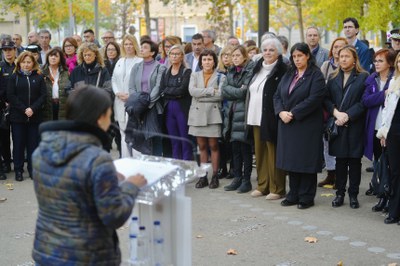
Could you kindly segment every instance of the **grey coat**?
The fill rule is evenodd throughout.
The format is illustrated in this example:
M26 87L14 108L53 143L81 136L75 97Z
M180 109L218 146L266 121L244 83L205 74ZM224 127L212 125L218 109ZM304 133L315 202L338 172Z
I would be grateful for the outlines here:
M225 76L219 73L215 70L213 74L209 80L206 88L204 84L204 80L203 71L197 72L192 72L189 85L189 92L192 97L191 105L189 110L188 125L191 126L206 126L212 124L222 124L221 110L222 102L222 96L221 94L222 86L225 80Z
M322 64L327 60L329 59L329 50L326 49L321 46L319 46L319 49L316 56L315 55L315 59L317 66L321 68Z
M234 141L249 142L249 140L246 135L245 110L245 104L248 85L251 79L253 72L254 62L250 60L239 73L234 66L228 69L227 76L222 86L222 93L223 99L227 101L224 114L224 124L223 135L226 140Z
M151 72L149 83L150 81L149 87L151 91L150 94L150 104L149 109L151 109L158 101L160 97L160 84L161 78L166 69L167 68L156 61L156 65L152 73ZM143 69L144 61L141 62L134 65L131 71L132 74L129 83L129 94L142 91L141 86L142 77L143 73ZM157 103L157 110L162 114L162 105Z

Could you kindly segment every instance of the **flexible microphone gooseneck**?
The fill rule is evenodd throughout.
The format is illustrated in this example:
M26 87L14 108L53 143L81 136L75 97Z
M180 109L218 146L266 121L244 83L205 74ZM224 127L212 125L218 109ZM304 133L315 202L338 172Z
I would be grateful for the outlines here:
M156 136L159 137L172 140L176 140L185 142L190 144L192 148L193 155L194 161L196 161L198 166L200 167L201 162L200 161L200 153L197 145L192 141L186 138L178 136L170 135L165 134L156 132L149 131L145 131L133 128L128 128L125 130L123 130L126 134L127 132L131 133L150 134L154 137ZM111 123L110 127L111 127L117 130L121 130L115 123ZM127 143L132 147L130 148L133 148L131 143Z

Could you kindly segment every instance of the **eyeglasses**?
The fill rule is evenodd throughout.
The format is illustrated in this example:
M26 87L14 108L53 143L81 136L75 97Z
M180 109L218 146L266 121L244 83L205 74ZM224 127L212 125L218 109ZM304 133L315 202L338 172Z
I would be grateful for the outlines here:
M114 39L114 37L102 37L103 41L104 40Z
M374 60L373 62L374 64L381 63L385 62L386 61L379 59L381 60Z
M116 49L114 48L107 48L107 51L116 51Z
M224 53L223 52L222 57L226 57L224 56L229 57L233 56L229 53Z
M169 55L172 57L173 56L177 57L182 55L182 53L170 53Z
M166 47L167 49L172 47L172 45L164 45L165 49Z

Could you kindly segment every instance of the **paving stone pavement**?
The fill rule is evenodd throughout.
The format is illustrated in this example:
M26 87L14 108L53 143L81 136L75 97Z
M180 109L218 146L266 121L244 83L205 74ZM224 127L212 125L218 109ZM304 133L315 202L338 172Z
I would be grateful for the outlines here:
M251 198L250 193L240 194L233 192L224 192L223 186L229 184L231 180L222 179L219 189L194 189L195 181L186 185L186 195L192 198L192 265L275 265L279 266L300 265L337 265L341 260L344 265L387 265L394 262L400 265L400 226L383 224L384 216L380 213L374 213L370 210L376 202L375 198L364 194L371 176L364 169L371 164L363 159L362 181L359 199L361 207L356 210L349 208L347 196L344 206L335 209L331 207L334 191L330 189L318 188L315 206L306 210L299 210L295 207L280 207L280 201L266 201L265 197ZM0 198L7 198L5 202L0 202L0 266L17 265L33 265L31 254L37 210L37 205L31 179L20 182L14 182L14 173L10 173L7 181L0 181ZM127 226L123 226L118 232L124 261L128 254L128 234ZM309 243L304 241L306 237L316 237L317 243ZM229 249L237 250L237 255L226 255ZM256 184L254 169L252 178L253 188ZM319 175L319 180L324 179L325 171Z

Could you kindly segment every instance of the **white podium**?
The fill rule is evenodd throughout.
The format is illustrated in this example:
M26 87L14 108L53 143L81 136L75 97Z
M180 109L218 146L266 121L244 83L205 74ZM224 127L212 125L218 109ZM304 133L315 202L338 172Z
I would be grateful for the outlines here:
M164 265L187 266L192 264L192 234L191 199L185 196L185 183L205 174L210 165L206 164L199 166L193 161L185 161L153 156L142 155L138 158L126 158L118 160L114 162L118 171L127 176L138 173L144 174L148 181L148 185L141 190L138 196L132 215L139 217L139 224L145 226L148 235L153 239L153 222L157 220L160 221L164 236ZM153 265L154 257L153 248L149 249L151 265Z

